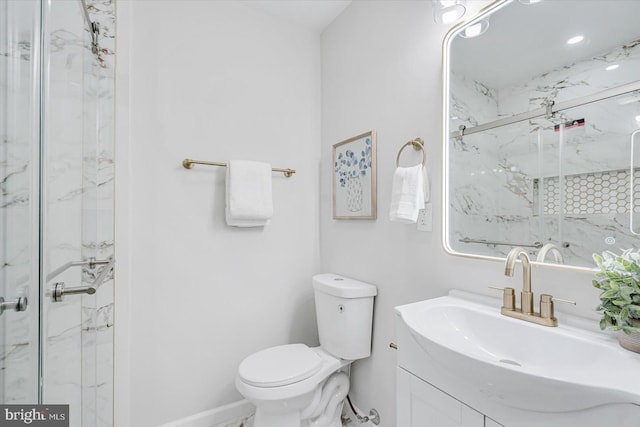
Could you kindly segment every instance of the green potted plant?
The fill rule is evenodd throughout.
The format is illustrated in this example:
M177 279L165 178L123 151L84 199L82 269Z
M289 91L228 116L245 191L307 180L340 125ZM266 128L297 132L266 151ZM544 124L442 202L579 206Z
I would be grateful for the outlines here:
M601 291L600 298L600 304L596 309L604 314L599 324L602 330L608 328L618 332L618 340L624 348L640 353L640 250L623 250L621 256L607 250L601 254L593 254L593 258L599 269L592 284Z

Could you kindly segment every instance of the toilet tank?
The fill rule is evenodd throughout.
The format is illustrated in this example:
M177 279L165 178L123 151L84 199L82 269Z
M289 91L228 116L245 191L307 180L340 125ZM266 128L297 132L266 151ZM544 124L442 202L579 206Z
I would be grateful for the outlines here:
M331 354L342 359L355 360L368 357L371 352L371 344L373 309L373 303L374 297L377 293L377 288L373 285L334 274L329 273L313 276L312 280L315 294L315 301L319 338L321 347Z

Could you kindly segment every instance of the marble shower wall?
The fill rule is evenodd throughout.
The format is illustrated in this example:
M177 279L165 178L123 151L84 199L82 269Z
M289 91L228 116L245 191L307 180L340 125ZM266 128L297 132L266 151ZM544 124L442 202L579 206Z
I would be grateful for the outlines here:
M551 242L570 245L562 250L569 265L592 266L591 253L608 249L615 250L634 246L636 239L629 235L629 209L594 213L591 208L563 208L564 216L550 214L549 205L560 201L546 196L555 182L563 182L565 199L572 200L582 197L580 183L593 187L597 176L601 185L603 177L629 169L629 136L639 126L634 117L640 113L637 93L564 111L551 120L539 118L467 136L460 142L454 142L452 166L456 169L452 205L452 246L459 251L503 257L511 247L458 243L460 237L480 238L518 243ZM464 123L467 127L538 108L544 100L562 102L634 81L640 68L640 41L632 41L610 52L545 73L523 84L504 88L494 88L453 75L451 84L452 100L451 106L452 129ZM629 172L625 177L613 182L627 191L608 192L601 188L591 189L601 194L588 201L609 206L629 200ZM556 125L585 118L584 126L555 129ZM458 153L460 145L473 146L476 153L474 158ZM609 71L604 70L610 64L618 64L619 68ZM481 179L477 179L478 169L485 172ZM562 164L558 161L562 150ZM478 111L485 117L476 117Z
M498 177L493 172L498 154L498 139L492 134L476 134L469 138L451 140L452 148L450 158L451 170L456 172L450 174L451 196L451 212L450 217L451 243L454 248L464 244L458 241L465 238L492 239L499 231L499 224L496 220L499 215L499 207L493 195L484 191L485 188L494 188L499 185ZM464 76L452 75L451 82L450 113L452 131L462 125L471 127L490 120L498 114L497 94L494 90L479 82L468 80ZM475 249L482 255L493 255L492 249L479 244Z
M83 184L82 205L82 257L87 258L106 259L114 255L114 160L115 26L115 0L95 0L88 3L92 19L100 23L100 48L98 56L85 54L85 74L90 83L85 85L84 102ZM113 274L109 274L95 295L83 298L82 326L83 418L82 426L113 427L113 384L114 366L113 362L114 292ZM87 285L95 280L98 272L84 271L83 280ZM89 40L85 32L85 43Z
M113 118L115 22L114 2L110 0L87 1L91 18L100 24L99 55L91 53L91 39L78 2L53 1L47 16L48 54L49 63L47 115L45 119L45 187L46 194L44 266L48 272L67 262L90 258L107 259L113 255ZM68 295L63 302L52 303L48 297L45 302L46 340L44 374L44 394L46 402L62 402L70 404L71 426L113 426L113 283L111 273L95 295ZM67 287L91 285L101 269L71 268L46 286L51 287L54 282L63 281Z

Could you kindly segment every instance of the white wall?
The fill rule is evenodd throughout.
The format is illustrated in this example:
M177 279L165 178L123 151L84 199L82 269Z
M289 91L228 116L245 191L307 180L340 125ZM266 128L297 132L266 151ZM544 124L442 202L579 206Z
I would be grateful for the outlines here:
M288 24L234 1L150 1L119 2L118 136L117 247L119 264L117 280L117 425L156 426L241 399L233 384L237 366L244 357L264 347L297 341L317 346L311 276L319 271L318 194L320 115L320 35ZM197 166L188 171L180 165L185 157L213 161L246 159L270 162L274 167L290 167L299 171L291 179L275 173L273 177L274 219L263 229L237 229L224 225L224 168Z
M491 295L488 285L520 286L520 272L513 278L504 277L502 264L449 256L441 244L442 217L441 212L441 66L442 40L447 28L433 23L430 1L381 1L353 2L322 35L322 153L320 214L322 270L339 273L376 284L379 290L375 308L373 357L355 363L352 375L352 397L355 404L367 412L373 406L380 411L383 427L395 427L395 352L387 346L395 338L393 306L442 295L453 287ZM376 130L378 137L378 221L336 221L331 219L331 145L370 129ZM434 233L418 232L414 226L392 223L388 219L392 176L398 149L407 141L417 136L425 138L434 212ZM588 274L537 268L533 273L534 292L545 292L578 301L578 306L571 313L591 316L599 299ZM487 2L475 1L467 5L477 10ZM405 161L419 160L407 153Z
M441 111L440 107L441 43L447 28L433 24L430 1L355 1L322 35L322 125L320 129L320 41L317 35L290 26L232 1L119 1L118 6L118 109L116 231L118 265L116 281L116 425L141 427L162 424L240 399L232 383L239 360L259 348L294 341L316 344L310 275L319 271L332 271L377 284L373 357L355 364L351 394L356 406L380 410L383 427L395 427L395 353L387 345L395 339L393 306L445 294L451 287L486 293L486 285L519 285L519 278L504 278L501 264L448 256L441 246ZM299 170L290 180L274 175L275 219L263 230L237 230L224 226L223 169L199 167L187 172L179 164L184 157L222 161L232 158L262 160ZM331 144L372 129L378 131L378 221L335 221L331 219ZM412 227L387 221L391 182L397 151L404 142L418 135L426 140L434 206L434 233L419 233ZM586 274L536 269L533 276L535 290L578 300L576 313L589 314L598 301ZM486 2L467 2L476 10ZM407 152L406 161L418 159Z

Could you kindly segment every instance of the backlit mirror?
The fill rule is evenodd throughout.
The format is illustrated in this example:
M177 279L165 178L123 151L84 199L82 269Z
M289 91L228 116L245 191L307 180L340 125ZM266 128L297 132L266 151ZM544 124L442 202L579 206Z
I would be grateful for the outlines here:
M545 263L562 263L570 267L593 268L592 253L640 246L640 127L640 1L616 0L585 1L579 0L515 0L495 2L473 20L450 31L445 40L444 88L445 200L445 247L453 254L501 260L515 246L526 247L533 260L547 252ZM549 250L552 243L559 251Z

